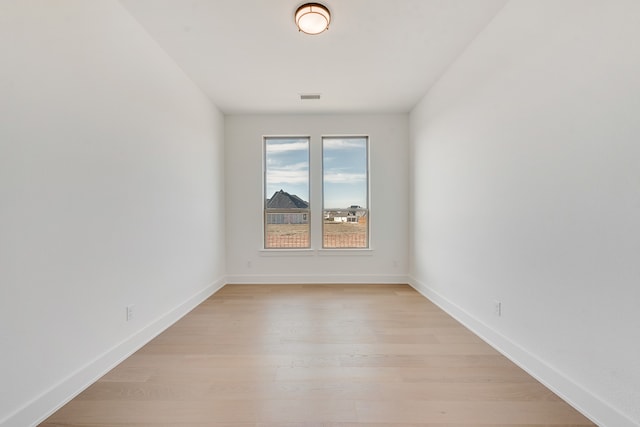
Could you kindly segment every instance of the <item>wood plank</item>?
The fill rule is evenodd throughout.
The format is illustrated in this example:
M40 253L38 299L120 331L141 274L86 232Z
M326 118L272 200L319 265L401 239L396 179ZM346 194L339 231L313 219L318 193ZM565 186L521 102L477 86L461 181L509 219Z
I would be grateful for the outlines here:
M360 285L228 285L122 363L46 420L42 426L108 426L317 427L385 427L556 426L594 426L585 417L407 285Z

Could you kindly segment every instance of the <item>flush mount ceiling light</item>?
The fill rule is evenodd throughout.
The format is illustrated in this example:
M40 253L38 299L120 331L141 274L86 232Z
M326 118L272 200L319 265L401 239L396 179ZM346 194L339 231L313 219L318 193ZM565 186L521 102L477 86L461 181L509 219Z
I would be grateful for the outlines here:
M299 31L312 35L319 34L328 29L331 19L331 15L328 9L324 5L317 3L305 3L296 10L295 17L295 21Z

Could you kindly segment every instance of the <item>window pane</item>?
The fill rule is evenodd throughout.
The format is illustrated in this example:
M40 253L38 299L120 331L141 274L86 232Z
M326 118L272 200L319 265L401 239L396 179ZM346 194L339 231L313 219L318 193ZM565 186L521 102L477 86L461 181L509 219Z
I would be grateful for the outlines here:
M368 248L368 243L368 137L324 137L323 142L323 248Z
M309 138L270 138L265 138L265 213L264 217L265 225L265 248L309 248L310 244L309 179Z

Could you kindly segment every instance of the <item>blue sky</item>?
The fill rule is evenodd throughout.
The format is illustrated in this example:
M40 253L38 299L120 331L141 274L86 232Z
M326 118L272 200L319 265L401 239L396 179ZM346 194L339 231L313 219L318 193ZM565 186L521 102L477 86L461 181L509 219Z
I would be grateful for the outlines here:
M266 142L265 149L266 175L265 198L271 198L276 191L283 190L288 193L293 194L308 202L309 200L309 140L306 138L269 138Z
M325 137L322 142L323 146L323 175L324 209L342 208L357 205L367 208L367 137L351 137L347 138L331 137ZM265 198L270 198L277 191L281 189L289 193L294 194L306 201L309 201L309 138L267 138L265 147L266 177Z
M323 173L324 209L344 208L354 205L358 205L367 208L367 137L336 138L332 137L323 139Z

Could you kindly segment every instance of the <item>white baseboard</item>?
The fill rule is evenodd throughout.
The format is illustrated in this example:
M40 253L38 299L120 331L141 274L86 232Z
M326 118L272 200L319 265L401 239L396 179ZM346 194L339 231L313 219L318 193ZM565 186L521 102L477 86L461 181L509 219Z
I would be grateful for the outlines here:
M185 315L225 285L224 279L219 279L147 325L106 352L79 369L62 381L41 394L0 422L1 427L18 427L33 426L40 423L117 365Z
M369 275L355 274L324 274L320 275L316 274L311 275L271 275L258 274L254 275L227 275L227 284L346 284L396 284L400 283L404 284L408 283L408 276L400 274L396 275L380 275L373 274Z
M547 387L600 427L639 427L636 423L615 408L558 371L526 349L520 346L508 338L500 334L430 287L414 278L409 276L408 282L411 286L493 347Z

